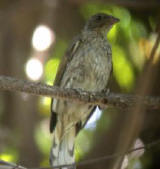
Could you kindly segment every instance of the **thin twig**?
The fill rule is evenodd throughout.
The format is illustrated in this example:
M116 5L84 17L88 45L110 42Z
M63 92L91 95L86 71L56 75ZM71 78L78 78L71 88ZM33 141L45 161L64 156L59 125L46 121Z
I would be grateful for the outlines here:
M115 151L118 152L126 152L135 139L137 138L140 133L140 132L142 129L143 124L145 117L145 113L147 108L148 107L142 104L141 105L141 101L137 100L133 106L127 110L126 116L124 118L123 124L122 124L120 129L121 133L116 143L116 146ZM153 60L155 60L155 55L159 44L160 38L160 32L158 32L158 35L154 44L151 51L150 55L149 60L147 60L142 73L141 72L141 77L138 82L136 88L135 93L136 93L142 96L147 96L147 93L149 96L152 92L153 94L154 84L156 83L157 73L159 72L154 71L154 67ZM113 167L114 169L118 169L121 168L124 158L120 156L118 159L117 157L113 163ZM154 77L153 75L154 73Z
M122 157L126 155L139 150L152 148L154 146L160 144L160 140L155 140L157 141L154 141L144 146L142 146L132 149L129 150L125 153L117 153L113 154L100 157L92 159L87 160L77 163L75 163L71 165L64 165L52 167L44 168L38 168L41 169L54 169L63 167L67 167L80 166L88 165L97 163L101 162L105 160L114 159L114 158L122 156ZM37 168L30 168L33 169L39 169Z
M2 160L0 160L0 169L28 169L26 168L13 163L4 161Z
M4 76L0 76L0 90L8 90L12 91L25 92L29 94L45 96L52 97L59 99L68 100L81 103L97 105L104 107L108 106L109 105L116 107L125 108L135 105L136 102L140 102L143 105L151 109L160 109L160 97L152 97L146 96L144 97L135 95L127 94L118 94L105 92L97 93L93 93L80 90L72 89L63 89L58 87L46 85L41 83L36 83L23 80L19 80L11 77Z
M150 59L152 59L152 61L158 48L159 43L160 39L160 32L159 32L156 40L154 45L150 54Z
M52 167L40 167L28 168L31 169L59 169L65 167L69 168L73 168L75 166L81 166L93 164L101 162L105 160L113 159L118 157L120 156L124 156L128 154L132 153L139 150L146 149L146 150L152 148L152 147L157 145L160 144L160 139L157 140L145 145L146 146L142 146L126 151L126 153L117 153L113 154L100 157L96 158L83 161L81 161L81 162L68 165L60 165ZM9 166L11 167L7 169L12 169L16 167L18 168L16 169L27 169L27 168L20 166L17 165L12 163L6 162L2 160L0 160L0 168L3 164L5 166Z

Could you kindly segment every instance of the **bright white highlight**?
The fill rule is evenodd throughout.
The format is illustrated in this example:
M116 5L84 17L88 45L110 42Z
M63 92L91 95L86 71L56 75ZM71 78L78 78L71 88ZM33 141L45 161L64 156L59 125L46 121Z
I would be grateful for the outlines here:
M38 26L35 30L33 34L32 41L33 48L39 51L43 51L49 48L52 43L55 39L55 36L53 32L48 26L44 25L39 25L41 26Z
M26 73L29 79L34 80L34 81L39 80L42 75L43 71L43 67L41 62L37 59L33 58L29 59L26 65Z
M86 129L94 129L96 126L96 122L101 116L102 112L97 106L94 112L90 118L85 126Z

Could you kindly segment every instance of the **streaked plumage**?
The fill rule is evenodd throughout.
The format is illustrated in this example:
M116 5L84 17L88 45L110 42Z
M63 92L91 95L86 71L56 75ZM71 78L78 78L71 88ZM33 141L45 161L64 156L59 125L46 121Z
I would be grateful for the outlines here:
M106 34L114 23L119 20L109 15L104 14L100 13L102 14L97 14L91 17L78 37L76 37L69 49L67 51L60 64L57 75L55 80L54 85L63 88L69 88L82 89L88 91L94 92L99 91L106 89L112 68L111 48L106 38ZM81 128L84 126L88 119L95 109L94 105L83 104L75 102L53 99L51 106L52 115L51 116L50 129L51 133L54 129L53 138L53 144L50 157L52 167L53 166L74 163L74 144L76 136Z

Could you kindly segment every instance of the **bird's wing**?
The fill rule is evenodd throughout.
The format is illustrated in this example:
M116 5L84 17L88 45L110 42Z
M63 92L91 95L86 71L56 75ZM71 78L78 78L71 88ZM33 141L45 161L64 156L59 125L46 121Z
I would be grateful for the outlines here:
M103 91L102 92L104 91L105 92L109 91L108 90L109 78L110 80L111 75L113 72L113 68L112 55L112 51L110 46L108 46L107 54L109 59L110 57L111 61L111 68L109 77L108 82Z
M73 41L71 45L68 49L65 54L62 58L60 63L58 69L54 83L54 86L59 86L61 82L63 75L66 69L68 63L72 60L73 56L77 50L79 48L82 41L80 37L81 36L77 36Z
M60 63L58 69L54 83L54 86L60 86L61 82L62 79L67 66L70 62L72 60L73 56L77 50L78 50L81 45L82 39L81 40L80 36L77 36L73 41L71 45L68 49L65 54L62 58ZM55 111L53 109L53 103L54 99L52 99L51 104L51 111L50 126L50 132L54 132L53 131L56 125L57 119L57 115Z

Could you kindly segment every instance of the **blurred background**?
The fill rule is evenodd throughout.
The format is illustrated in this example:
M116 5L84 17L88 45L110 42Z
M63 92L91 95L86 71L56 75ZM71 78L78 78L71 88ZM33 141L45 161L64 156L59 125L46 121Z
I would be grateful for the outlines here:
M160 1L156 0L96 0L92 1L84 0L6 0L0 0L0 75L4 75L36 82L41 82L52 85L54 80L59 62L72 38L81 31L88 17L98 12L105 12L119 18L120 22L109 32L108 39L112 46L113 60L113 73L110 82L109 87L112 92L123 93L141 93L147 78L148 87L143 94L156 96L160 95L160 62L159 58L160 52L160 47L158 46L152 65L150 77L146 75L146 66L150 57L150 53L158 35L160 20ZM0 159L23 165L29 167L49 166L49 155L52 137L49 131L50 103L51 99L47 97L37 97L24 93L20 93L5 91L0 91ZM97 109L85 128L77 137L75 153L77 162L82 160L95 158L116 153L119 148L124 145L128 137L124 134L130 123L131 118L127 120L135 109L129 109L109 107L103 113ZM140 118L140 127L136 128L139 124L136 119L134 124L136 136L145 144L149 143L160 138L160 111L156 110L150 110L143 108L138 111ZM157 146L147 149L141 157L137 156L133 159L128 158L128 168L160 169L160 145ZM78 168L90 169L109 168L113 165L114 159L108 159L92 165L85 165Z

